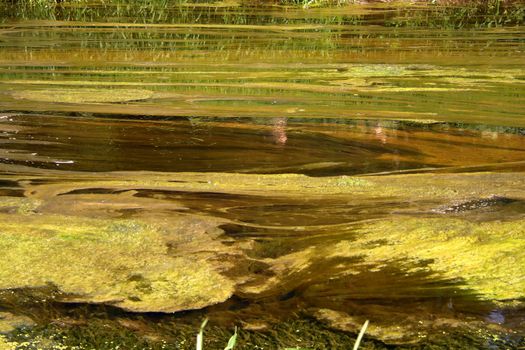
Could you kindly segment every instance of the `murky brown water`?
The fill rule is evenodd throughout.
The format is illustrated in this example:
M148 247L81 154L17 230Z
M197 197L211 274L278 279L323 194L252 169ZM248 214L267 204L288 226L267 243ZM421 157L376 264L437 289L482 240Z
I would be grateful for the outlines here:
M466 348L520 347L525 333L524 293L525 231L525 27L442 29L393 25L405 19L403 10L383 5L308 10L270 6L254 7L225 2L212 5L204 3L155 10L145 5L134 18L130 8L93 6L83 10L67 5L36 12L4 13L0 25L0 214L2 265L0 311L28 316L52 333L78 326L77 338L89 338L89 324L116 324L144 340L138 348L175 345L169 330L184 322L195 326L206 315L216 325L232 330L234 324L244 329L240 348L284 347L349 348L350 344L309 336L300 329L296 338L280 331L288 343L267 343L249 332L264 332L296 319L355 334L366 318L372 321L364 348L395 346ZM83 344L81 348L113 349L123 337L108 345ZM54 302L34 305L42 288ZM84 304L111 305L116 309L85 308ZM54 339L47 348L71 343ZM415 6L412 20L427 10ZM193 348L192 343L178 343L176 348ZM45 348L40 338L32 344Z

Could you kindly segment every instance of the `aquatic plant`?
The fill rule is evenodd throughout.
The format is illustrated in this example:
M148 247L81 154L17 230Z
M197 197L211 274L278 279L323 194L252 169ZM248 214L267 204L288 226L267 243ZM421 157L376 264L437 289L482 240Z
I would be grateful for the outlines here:
M353 350L358 350L359 347L363 337L369 324L369 320L366 320L361 329L359 333L353 348Z
M205 4L196 4L187 0L117 0L92 2L85 0L12 0L0 2L0 22L11 18L83 21L104 20L108 18L114 20L119 18L138 23L189 23L202 22L215 23L219 20L231 24L247 24L254 23L254 18L258 24L268 23L277 24L306 23L332 24L336 23L352 25L377 20L377 11L368 12L361 4L358 12L351 14L346 13L333 16L310 16L308 11L302 11L301 15L288 18L273 14L263 14L253 17L253 7L249 6L250 1L240 2L212 2ZM396 27L417 27L424 26L449 28L506 26L524 24L525 6L518 1L491 0L487 1L435 1L429 0L416 3L393 3L383 15L384 25ZM350 0L277 0L273 5L290 7L299 9L304 8L347 6L358 2ZM234 13L224 10L232 7L236 7Z
M202 323L200 327L199 333L197 334L196 341L196 350L204 350L203 344L204 340L204 329L208 322L207 317ZM354 344L353 350L358 350L369 323L369 320L366 320L362 327ZM237 342L238 333L237 331L237 327L235 327L235 332L230 338L224 350L233 350ZM295 347L297 348L286 348L283 350L310 350L310 349Z
M204 329L208 321L207 317L201 324L199 333L197 334L196 343L196 350L203 350L204 333ZM233 350L236 344L237 340L238 333L237 332L237 328L235 328L235 332L234 333L230 338L224 350Z
M201 324L199 333L197 334L196 343L196 350L202 350L203 348L203 337L204 329L208 321L207 317Z

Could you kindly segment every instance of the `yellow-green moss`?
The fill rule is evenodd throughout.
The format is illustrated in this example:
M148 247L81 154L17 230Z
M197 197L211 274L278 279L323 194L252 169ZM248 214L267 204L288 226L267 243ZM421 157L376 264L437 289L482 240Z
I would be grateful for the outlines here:
M491 300L504 300L525 298L525 280L523 276L523 266L525 266L525 220L506 222L497 221L478 223L448 217L444 218L420 218L396 217L396 218L373 223L360 230L362 236L356 241L341 242L335 249L337 256L341 251L346 254L364 256L367 265L384 266L393 262L404 263L408 271L415 271L422 268L431 270L442 278L465 281L461 287L476 292L483 298ZM384 240L385 244L377 245L371 244L378 240Z
M21 214L26 214L34 211L41 203L40 201L23 197L0 197L0 211L6 212L15 212Z
M233 282L219 274L210 262L198 255L183 254L177 257L170 256L161 232L155 227L131 220L99 220L57 215L0 215L0 289L31 288L54 285L64 294L62 300L95 303L109 303L128 310L169 312L200 308L226 300L233 292Z
M0 337L0 350L14 350L17 348L18 344L13 342L10 342L7 340L1 334Z
M26 99L34 101L66 103L101 103L122 102L147 99L153 97L153 92L148 90L138 89L110 89L106 88L102 89L91 88L71 89L57 89L35 90L24 90L13 93L14 98Z

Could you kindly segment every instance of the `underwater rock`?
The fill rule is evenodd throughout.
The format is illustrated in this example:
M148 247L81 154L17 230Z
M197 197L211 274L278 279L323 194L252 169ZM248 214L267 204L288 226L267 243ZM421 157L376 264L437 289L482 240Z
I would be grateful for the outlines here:
M405 324L392 325L382 324L378 325L373 322L367 327L366 333L367 335L380 340L388 344L404 344L417 342L418 338L418 331L413 329ZM352 316L344 312L327 309L319 309L313 312L313 316L318 320L329 325L334 328L353 333L358 333L366 320L362 317Z
M0 334L5 334L10 332L20 327L25 327L32 326L36 323L32 319L26 316L19 315L15 315L8 312L0 312ZM1 347L0 345L0 349L4 349ZM0 344L1 346L1 341Z
M432 212L441 214L454 213L458 213L492 207L504 205L516 202L517 200L511 198L493 195L486 198L477 199L456 203L449 205L441 206L432 210Z

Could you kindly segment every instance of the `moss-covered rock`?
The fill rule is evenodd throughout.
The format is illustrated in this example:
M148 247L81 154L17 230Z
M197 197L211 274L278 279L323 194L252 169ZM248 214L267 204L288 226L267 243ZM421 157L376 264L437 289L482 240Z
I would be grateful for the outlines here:
M0 334L5 334L11 332L17 328L21 327L30 326L34 325L34 321L30 318L26 316L20 315L15 315L8 312L0 312Z

